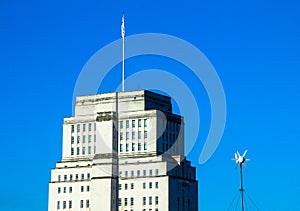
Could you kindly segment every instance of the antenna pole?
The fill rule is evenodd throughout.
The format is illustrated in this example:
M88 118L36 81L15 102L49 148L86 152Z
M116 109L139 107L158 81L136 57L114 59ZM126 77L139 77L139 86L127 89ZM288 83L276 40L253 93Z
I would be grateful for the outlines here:
M240 187L241 201L242 211L244 211L244 193L243 184L242 169L242 162L240 165Z

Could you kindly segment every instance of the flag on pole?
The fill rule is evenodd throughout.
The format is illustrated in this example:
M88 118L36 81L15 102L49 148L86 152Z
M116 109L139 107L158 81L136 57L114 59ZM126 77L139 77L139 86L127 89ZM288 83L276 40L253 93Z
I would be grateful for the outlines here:
M124 15L124 11L123 13L121 27L122 43L122 89L123 93L125 89L124 78L125 73L124 72L124 57L125 53L124 49L125 45L124 47L125 35L125 30Z
M121 27L121 33L123 39L125 36L125 30L124 17L124 13L123 13Z

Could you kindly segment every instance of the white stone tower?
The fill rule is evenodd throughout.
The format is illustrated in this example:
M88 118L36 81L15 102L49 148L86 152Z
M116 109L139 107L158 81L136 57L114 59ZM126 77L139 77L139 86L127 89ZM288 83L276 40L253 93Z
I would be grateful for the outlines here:
M184 124L183 117L172 113L171 98L152 92L144 90L137 91L108 93L76 97L75 116L65 118L63 126L63 142L62 159L51 172L51 180L49 184L49 200L48 211L61 210L84 211L88 210L95 211L115 211L119 210L128 211L139 210L146 211L171 211L198 210L198 183L196 179L196 170L184 156Z

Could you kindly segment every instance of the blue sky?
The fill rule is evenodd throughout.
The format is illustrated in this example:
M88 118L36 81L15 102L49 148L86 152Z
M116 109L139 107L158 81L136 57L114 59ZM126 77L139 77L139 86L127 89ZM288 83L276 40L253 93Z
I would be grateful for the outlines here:
M131 35L148 32L169 34L188 41L202 51L214 66L222 82L225 91L227 106L227 121L223 137L217 150L211 159L203 165L198 165L198 158L208 131L210 120L209 102L202 86L191 79L189 85L197 97L197 102L201 107L201 127L197 142L188 157L197 168L197 177L199 181L199 210L226 210L238 189L238 171L234 169L234 164L230 159L235 151L247 149L251 161L245 171L245 189L261 210L300 210L299 198L300 192L298 153L300 146L299 122L300 112L299 54L300 20L300 4L296 1L258 1L254 0L184 1L171 0L135 1L18 1L0 1L0 55L1 121L1 151L2 165L0 177L0 210L15 211L47 210L48 185L51 170L61 158L62 121L63 117L72 115L72 95L76 80L82 68L92 55L107 44L120 38L120 26L122 11L126 12L126 34ZM151 68L166 69L175 74L180 65L158 58L145 57L128 60L128 76L135 71ZM113 91L121 80L117 71L113 71L109 82L104 83L99 91ZM184 79L189 82L189 74Z

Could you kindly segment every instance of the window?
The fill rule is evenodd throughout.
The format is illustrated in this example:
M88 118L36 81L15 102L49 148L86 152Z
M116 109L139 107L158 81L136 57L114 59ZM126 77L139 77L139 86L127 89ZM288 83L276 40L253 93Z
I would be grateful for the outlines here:
M74 155L74 148L72 146L71 151L71 155Z
M66 209L66 201L63 201L63 209Z
M135 143L132 143L132 151L135 151Z
M122 199L120 197L118 201L118 206L121 206L122 204Z
M69 193L72 193L72 187L69 187Z
M149 170L149 175L152 176L152 170Z
M147 131L144 131L144 138L146 139L148 135L147 136Z
M67 175L64 175L64 181L68 180L67 179Z
M134 189L134 183L131 183L131 189Z
M158 196L156 196L155 199L155 204L158 205Z
M74 136L71 136L71 144L74 144Z
M126 132L126 140L130 139L129 138L129 132Z
M132 128L135 128L135 120L132 120Z
M158 182L155 182L155 188L158 189Z
M76 181L78 181L78 175L77 173L75 177Z
M90 179L90 173L87 173L87 179Z
M61 181L61 175L58 175L58 181Z
M84 174L81 174L81 180L84 180Z
M86 200L86 208L89 208L89 200Z
M120 140L123 140L123 134L124 133L120 132Z
M122 184L119 184L119 190L122 190Z
M128 171L125 171L125 177L128 177Z
M147 183L143 182L143 189L146 189L146 184Z
M148 123L147 119L144 119L144 127L147 127L147 121Z
M152 182L149 182L149 188L152 189Z
M128 184L126 182L125 186L125 190L129 189L128 188Z
M130 199L130 205L133 206L134 204L134 198L132 196Z
M130 151L129 150L129 145L130 144L126 143L126 152Z
M89 131L92 131L92 125L93 124L89 123L88 128Z
M123 152L123 144L120 144L120 152Z
M124 203L125 206L129 205L128 204L128 200L129 199L125 198Z
M132 134L132 139L135 139L135 131L133 131Z
M84 186L81 186L81 192L84 192Z
M82 150L82 155L85 155L85 147L83 147Z
M83 124L83 132L87 131L86 130L86 124Z
M146 170L143 170L143 176L146 176Z
M141 127L141 119L138 119L138 127Z
M132 169L131 173L131 177L134 177L134 171Z
M73 208L72 207L72 201L70 199L69 204L69 209Z
M143 197L143 205L146 205L146 197Z
M90 134L88 137L88 142L91 143L92 141L92 136Z
M77 143L80 143L80 136L77 136Z
M63 193L66 193L66 187L63 188Z
M73 175L71 173L70 177L70 181L74 180L73 179Z
M140 174L140 170L137 170L137 175L139 178Z
M129 128L129 120L126 120L126 128Z
M77 155L81 154L80 153L80 149L81 148L77 147Z
M80 124L77 124L77 132L80 132Z
M86 137L87 136L83 135L83 143L86 143Z
M80 208L83 208L84 206L84 201L82 199L80 202Z
M120 121L120 128L123 128L123 121Z
M91 154L91 146L89 146L88 149L88 154Z
M141 151L141 143L138 143L138 151Z
M86 189L87 192L91 191L90 190L90 186L87 186Z
M148 150L146 149L148 148L147 143L144 143L144 150Z
M149 200L149 205L152 205L152 197L150 195Z
M138 131L138 139L141 139L141 131Z
M58 194L62 193L61 192L61 188L59 186L58 188Z
M74 131L74 125L71 125L71 133L75 132Z
M57 209L60 209L60 201L57 201Z
M155 172L156 175L159 175L159 169L156 169Z

